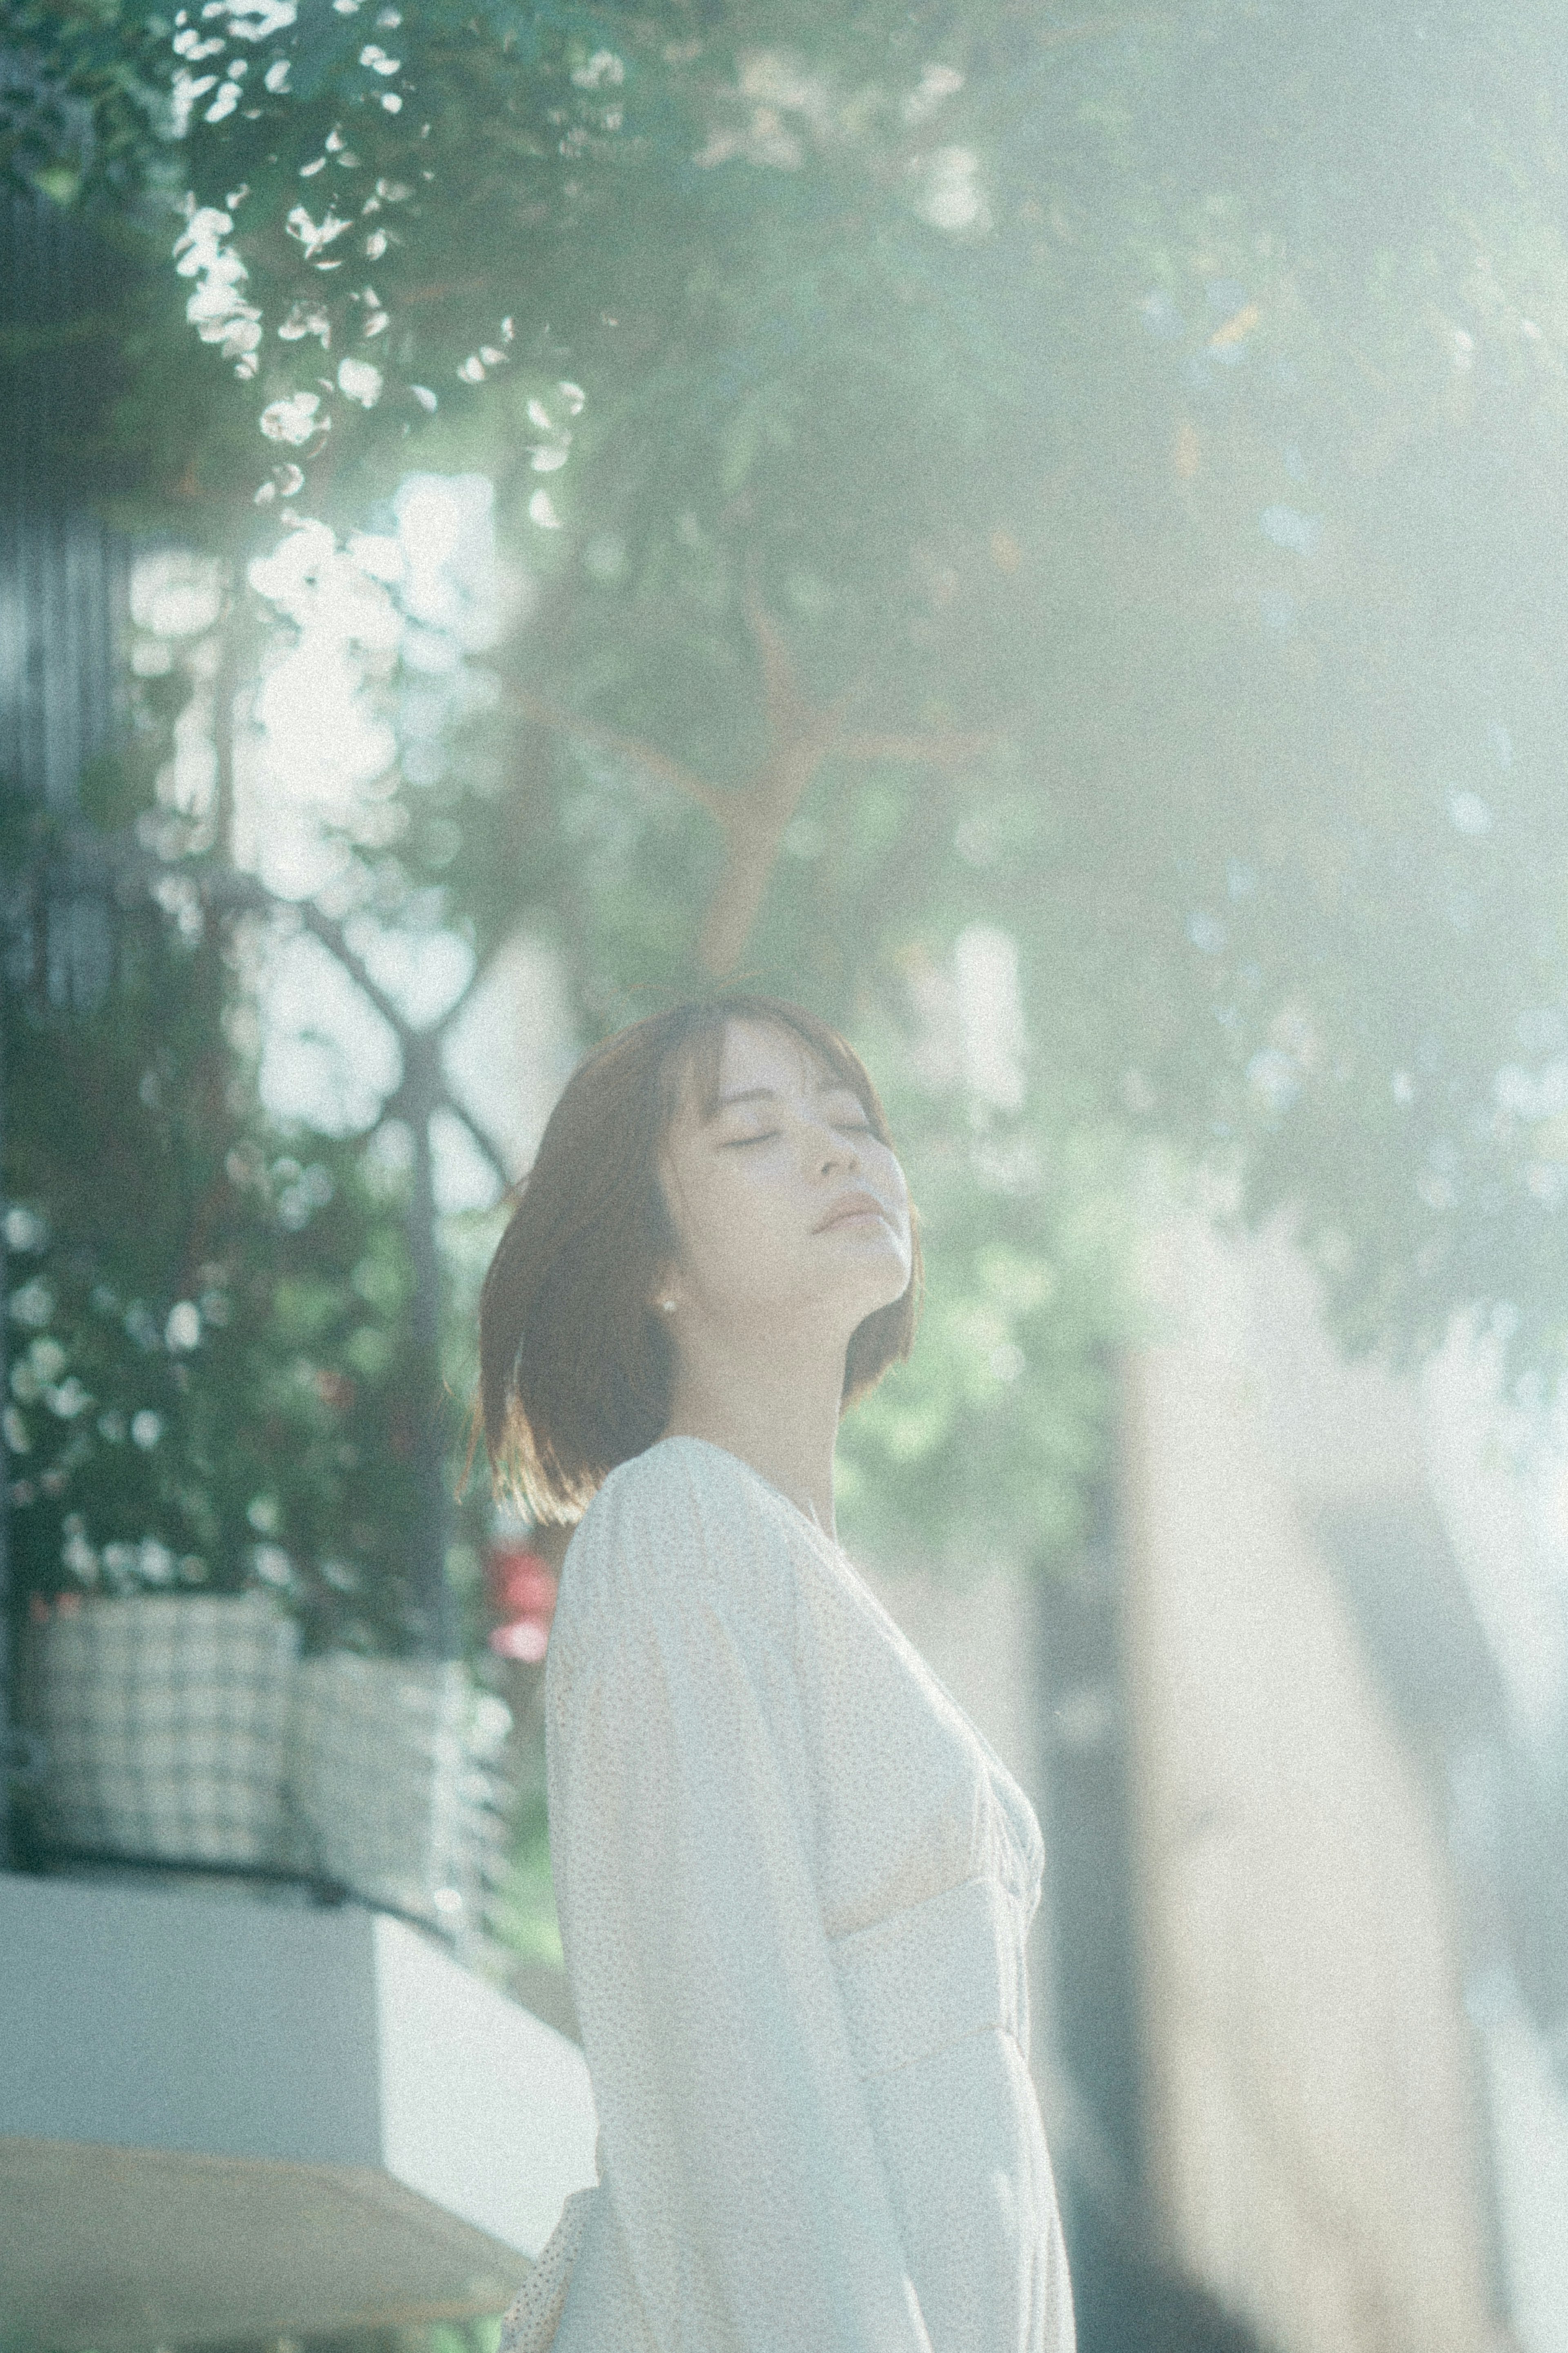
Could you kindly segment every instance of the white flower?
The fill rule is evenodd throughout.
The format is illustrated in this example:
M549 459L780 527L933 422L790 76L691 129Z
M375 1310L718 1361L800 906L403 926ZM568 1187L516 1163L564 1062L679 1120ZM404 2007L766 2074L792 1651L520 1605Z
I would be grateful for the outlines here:
M174 1556L169 1548L157 1538L147 1535L137 1548L137 1567L142 1577L149 1583L166 1583L174 1577L175 1565Z
M384 379L380 370L366 361L346 358L340 364L337 375L338 386L345 395L367 408L374 406L381 395Z
M252 1565L254 1573L266 1583L276 1586L288 1586L292 1580L292 1565L289 1554L279 1546L264 1544L252 1548Z
M578 87L593 90L605 84L616 88L625 82L626 69L623 60L612 51L600 48L588 60L572 70L571 80Z
M47 1239L48 1229L44 1219L34 1210L14 1204L5 1212L0 1226L6 1248L13 1251L34 1251L42 1248Z
M233 226L231 213L208 206L193 208L183 234L174 246L177 273L198 281L186 305L186 317L204 341L220 344L226 356L237 361L237 372L245 378L256 374L255 353L261 340L261 312L242 292L248 275L241 259L222 241Z
M919 167L923 182L914 210L933 227L949 233L988 229L992 224L991 211L979 180L979 157L966 147L944 147L923 159Z
M277 331L280 340L298 341L309 335L318 336L325 349L330 341L331 328L328 314L318 305L298 301L292 306L287 318L279 323Z
M231 34L250 42L260 42L294 25L297 15L296 0L220 0L216 7L209 3L203 10L204 19L218 16L226 17Z
M348 220L339 217L330 206L323 219L317 223L303 206L297 206L288 215L286 224L289 233L302 245L307 258L312 258L351 226Z
M180 1301L172 1308L166 1322L164 1336L166 1345L171 1351L181 1352L192 1350L199 1345L201 1335L201 1319L199 1310L192 1301Z
M262 411L259 420L260 429L270 439L293 446L300 446L330 420L317 417L321 407L320 395L300 392L274 401Z
M905 122L913 125L923 121L935 112L944 99L956 93L963 85L964 75L949 66L929 63L922 71L920 85L904 100L900 111Z
M97 1577L99 1566L98 1556L87 1541L79 1522L74 1514L67 1525L66 1538L61 1550L61 1562L68 1573L82 1582L92 1582Z

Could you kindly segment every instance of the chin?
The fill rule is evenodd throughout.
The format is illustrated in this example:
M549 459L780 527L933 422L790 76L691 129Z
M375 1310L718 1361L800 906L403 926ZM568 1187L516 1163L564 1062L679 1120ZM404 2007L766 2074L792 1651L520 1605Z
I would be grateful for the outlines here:
M904 1295L910 1280L910 1264L895 1247L888 1250L882 1263L874 1270L868 1267L862 1281L845 1287L855 1293L862 1318L893 1304Z

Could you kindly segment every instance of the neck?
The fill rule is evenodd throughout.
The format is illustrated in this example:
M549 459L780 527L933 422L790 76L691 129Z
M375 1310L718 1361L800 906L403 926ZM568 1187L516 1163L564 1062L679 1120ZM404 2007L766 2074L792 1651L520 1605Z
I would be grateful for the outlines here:
M834 1455L839 1419L846 1350L810 1345L773 1347L763 1362L749 1355L741 1362L721 1345L682 1350L664 1435L699 1437L739 1457L781 1491L835 1540Z

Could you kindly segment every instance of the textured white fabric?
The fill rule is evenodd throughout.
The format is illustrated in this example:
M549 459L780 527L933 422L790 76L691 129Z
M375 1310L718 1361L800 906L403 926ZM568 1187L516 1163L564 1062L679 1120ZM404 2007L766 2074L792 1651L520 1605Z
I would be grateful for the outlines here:
M1034 1811L1006 1770L831 1541L765 1480L723 1449L684 1437L664 1440L611 1474L574 1537L563 1573L546 1676L551 1841L563 1944L600 2120L601 2188L587 2195L565 2295L525 2343L563 2353L1072 2353L1070 2297L1051 2173L1027 2061L1026 1931L1037 1902L1043 1854Z
M505 2315L498 2353L544 2353L552 2344L583 2239L591 2206L600 2193L587 2189L567 2196L560 2219L519 2294Z

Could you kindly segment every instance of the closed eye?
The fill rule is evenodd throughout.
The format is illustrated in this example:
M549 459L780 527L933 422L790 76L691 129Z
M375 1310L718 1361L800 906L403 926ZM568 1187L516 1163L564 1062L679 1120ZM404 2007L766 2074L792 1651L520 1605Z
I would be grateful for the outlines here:
M871 1133L871 1124L864 1105L853 1092L847 1089L834 1091L832 1099L844 1108L840 1110L825 1108L829 1124L841 1130L858 1130Z
M730 1150L744 1148L771 1140L778 1131L763 1131L754 1134L726 1140L719 1148Z

